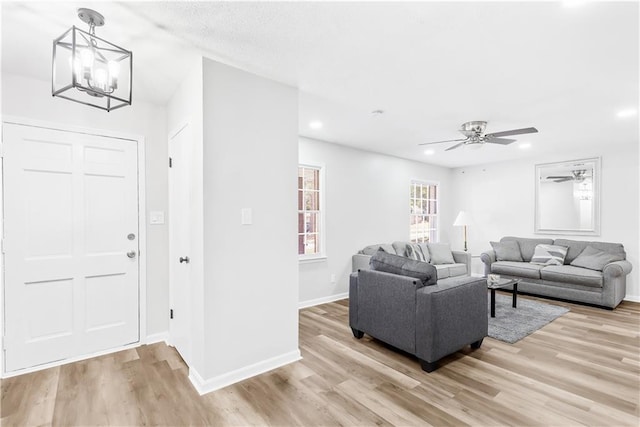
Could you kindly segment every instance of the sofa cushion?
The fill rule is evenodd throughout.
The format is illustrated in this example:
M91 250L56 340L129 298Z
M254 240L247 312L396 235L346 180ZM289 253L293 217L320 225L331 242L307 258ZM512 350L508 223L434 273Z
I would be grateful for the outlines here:
M449 272L449 265L447 264L443 264L439 265L434 265L435 269L436 268L438 280L443 279L450 277Z
M454 263L456 264L452 264L448 265L449 271L449 277L453 277L467 275L467 265L462 263Z
M519 245L517 241L505 241L503 242L490 242L490 243L496 254L497 261L523 261L520 250Z
M611 262L624 260L624 256L619 253L610 253L596 249L592 246L588 245L579 256L574 259L570 264L573 266L585 268L598 271L602 271L606 265Z
M543 266L526 262L498 261L491 264L491 272L493 273L526 278L541 279L540 272Z
M397 253L395 251L395 250L391 244L374 244L376 245L371 245L367 246L358 252L361 254L368 255L372 255L375 253L380 249L381 249L385 252L393 254Z
M554 244L553 239L529 238L524 238L509 236L501 238L500 242L511 241L517 241L519 245L520 251L522 257L524 262L530 262L535 250L535 247L539 244Z
M598 242L581 241L565 239L556 239L554 244L559 245L566 246L569 248L564 263L569 264L581 254L587 246L591 246L596 249L609 253L614 253L621 254L626 257L623 245L618 243Z
M545 266L552 265L563 265L565 257L567 253L567 247L556 245L540 244L536 246L535 251L530 263L537 264Z
M370 265L372 270L381 271L389 273L411 277L419 279L422 285L434 285L437 281L437 273L435 267L427 263L410 259L397 255L385 253L382 249L371 256Z
M427 243L430 255L430 260L431 264L435 265L448 264L454 264L455 262L451 249L449 244Z
M568 265L561 265L557 266L546 266L541 269L541 278L544 280L548 280L558 282L564 282L596 288L601 288L603 285L603 273L596 271Z
M392 242L392 246L394 249L396 254L400 256L406 256L406 250L407 242L397 241Z
M417 243L417 244L420 248L425 258L424 260L425 262L429 262L431 261L430 254L428 248L428 244L426 243Z
M427 262L422 251L422 250L417 243L407 243L405 253L408 258L424 262Z

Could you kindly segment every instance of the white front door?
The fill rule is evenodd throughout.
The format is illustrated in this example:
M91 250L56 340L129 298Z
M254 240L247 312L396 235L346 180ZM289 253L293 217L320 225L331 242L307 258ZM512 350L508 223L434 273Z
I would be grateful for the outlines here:
M5 371L9 372L59 360L85 355L139 341L138 182L136 141L6 123L3 127L4 175L5 336Z
M170 138L169 147L171 162L169 177L170 223L169 231L170 245L170 300L173 317L170 321L170 342L178 351L186 363L190 365L191 350L190 327L190 298L191 294L190 281L190 264L186 259L190 254L190 232L191 192L192 150L193 144L190 125L186 125L176 134Z

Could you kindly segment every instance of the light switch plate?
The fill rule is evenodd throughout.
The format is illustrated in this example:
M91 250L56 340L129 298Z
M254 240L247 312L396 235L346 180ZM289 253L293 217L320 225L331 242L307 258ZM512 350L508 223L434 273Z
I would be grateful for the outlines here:
M164 224L165 222L164 212L162 211L151 211L149 215L150 215L150 224L155 225Z
M244 225L251 225L252 223L252 209L250 208L242 208L241 211L241 224Z

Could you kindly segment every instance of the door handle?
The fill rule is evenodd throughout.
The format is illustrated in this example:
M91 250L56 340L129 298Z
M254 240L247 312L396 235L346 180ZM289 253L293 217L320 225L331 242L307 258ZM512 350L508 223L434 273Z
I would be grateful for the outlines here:
M135 258L136 256L136 251L132 251L134 250L127 252L127 257L130 258Z
M188 264L190 261L189 257L187 256L185 257L180 257L179 260L180 263L184 263L183 262Z

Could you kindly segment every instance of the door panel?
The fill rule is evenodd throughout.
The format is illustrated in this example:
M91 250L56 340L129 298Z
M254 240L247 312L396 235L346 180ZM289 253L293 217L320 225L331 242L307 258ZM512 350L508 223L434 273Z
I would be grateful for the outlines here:
M137 147L134 141L4 123L3 134L4 151L5 263L5 367L7 372L129 344L139 340L138 226ZM133 241L126 238L130 232L137 236ZM132 259L126 255L131 250L135 255Z

